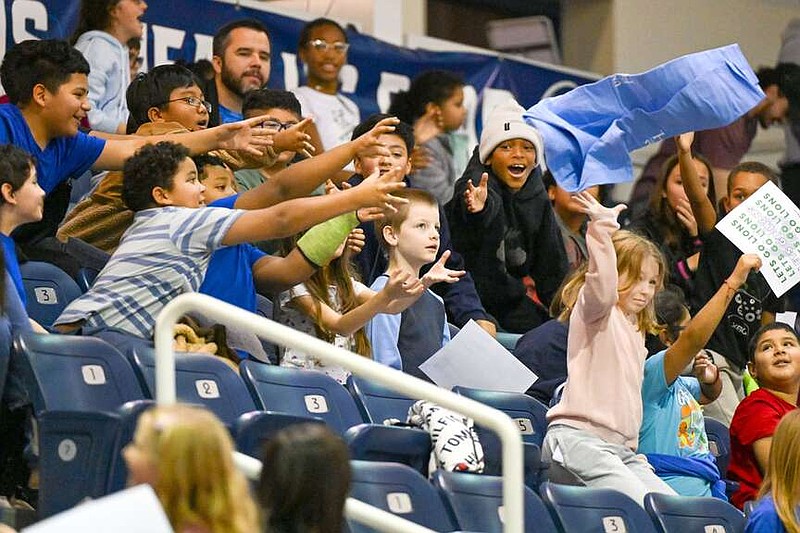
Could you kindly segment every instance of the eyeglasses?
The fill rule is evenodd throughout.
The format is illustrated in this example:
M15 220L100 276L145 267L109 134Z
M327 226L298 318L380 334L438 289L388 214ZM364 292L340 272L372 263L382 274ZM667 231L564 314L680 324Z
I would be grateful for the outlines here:
M266 120L261 123L261 127L279 132L291 128L299 123L295 121L282 122L275 120Z
M212 112L213 107L211 103L195 97L189 96L170 100L157 105L162 105L174 102L181 101L195 108L204 107L209 114Z
M336 53L343 54L347 52L349 48L349 43L338 41L330 43L322 39L316 39L308 42L307 44L319 52L325 52L332 48Z

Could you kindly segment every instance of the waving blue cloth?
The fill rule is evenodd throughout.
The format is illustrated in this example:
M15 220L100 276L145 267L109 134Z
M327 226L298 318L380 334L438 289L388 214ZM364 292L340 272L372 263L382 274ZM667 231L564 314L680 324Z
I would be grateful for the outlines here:
M738 45L724 47L681 57L638 75L616 74L591 84L578 87L563 95L542 100L523 114L525 120L539 130L544 138L547 163L559 185L567 191L578 191L594 185L632 181L632 165L629 152L646 145L686 132L720 127L730 124L762 101L765 96Z
M704 457L681 457L656 453L646 454L647 460L654 469L657 476L675 475L696 477L709 482L712 495L716 498L728 501L725 491L725 483L721 479L720 473L715 461L711 455Z

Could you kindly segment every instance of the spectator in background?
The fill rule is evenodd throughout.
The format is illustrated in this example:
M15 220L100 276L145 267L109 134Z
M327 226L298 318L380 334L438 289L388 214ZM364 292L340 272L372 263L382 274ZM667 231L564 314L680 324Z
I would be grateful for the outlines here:
M313 118L318 134L320 145L315 146L318 152L329 150L350 140L353 130L360 122L360 112L358 106L350 99L341 93L339 75L347 60L348 40L345 30L335 21L324 18L318 18L306 24L301 32L298 44L298 56L307 68L306 84L293 90L301 104L304 116Z
M213 82L209 82L203 91L212 104L209 126L242 120L242 104L245 93L251 90L265 87L269 80L271 63L271 45L268 30L263 24L254 19L244 19L231 22L221 27L214 36L212 61L215 74Z
M127 44L130 64L130 80L133 80L139 72L143 64L143 58L140 56L141 52L141 38L134 37L129 40Z
M105 132L125 134L126 129L128 110L125 98L125 92L131 80L131 61L127 44L132 39L142 38L143 25L141 19L147 8L147 3L143 0L82 0L78 24L72 39L75 47L84 55L90 66L90 71L88 76L90 109L88 113L89 124L93 129Z
M466 117L466 109L464 105L464 82L460 77L451 72L439 70L432 70L421 73L414 79L408 91L393 93L389 113L414 127L415 143L424 163L412 169L412 184L431 193L441 205L445 205L453 196L454 185L458 177L456 173L453 149L447 134L461 127Z
M556 182L551 172L547 170L543 175L542 179L553 207L564 244L570 271L577 269L582 263L588 259L588 253L585 240L587 218L570 193L561 188ZM586 190L600 201L600 186L592 186Z
M265 448L261 476L257 490L259 503L263 506L265 517L265 526L263 530L267 533L339 533L345 529L344 506L350 486L349 452L343 440L324 425L312 424L298 424L286 428L267 441Z

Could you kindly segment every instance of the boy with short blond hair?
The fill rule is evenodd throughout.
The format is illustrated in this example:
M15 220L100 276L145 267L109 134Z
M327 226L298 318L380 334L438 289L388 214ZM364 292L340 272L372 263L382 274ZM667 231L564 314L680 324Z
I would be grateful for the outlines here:
M443 300L428 288L418 300L400 314L377 314L369 324L367 332L372 347L373 359L381 363L425 380L431 381L418 367L451 340ZM419 278L422 267L435 261L439 247L439 233L440 227L438 202L430 193L420 189L406 189L396 194L409 202L400 206L397 211L376 222L376 235L390 258L387 272L401 270ZM376 279L370 288L379 292L386 284L389 278L385 273ZM462 273L451 272L446 282L456 282ZM439 262L443 266L450 252L445 252Z

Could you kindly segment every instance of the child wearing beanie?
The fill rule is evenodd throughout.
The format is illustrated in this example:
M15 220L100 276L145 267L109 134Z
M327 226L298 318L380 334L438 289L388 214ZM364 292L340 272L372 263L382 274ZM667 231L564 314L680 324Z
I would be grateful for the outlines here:
M549 319L547 308L568 270L567 258L559 228L541 177L544 167L544 154L542 137L537 130L522 120L523 108L512 100L496 107L486 121L479 143L462 177L456 182L454 195L446 208L454 246L464 257L468 271L472 273L482 303L503 329L513 333L524 333Z

